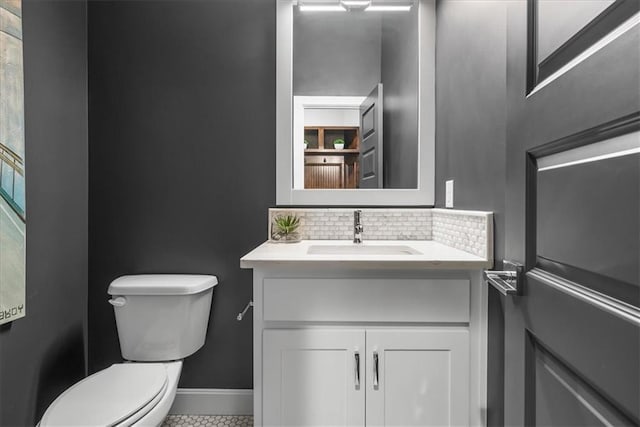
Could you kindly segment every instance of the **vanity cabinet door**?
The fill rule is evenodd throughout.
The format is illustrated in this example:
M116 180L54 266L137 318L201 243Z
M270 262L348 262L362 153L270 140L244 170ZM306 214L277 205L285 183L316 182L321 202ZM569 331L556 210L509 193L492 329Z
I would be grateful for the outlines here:
M378 426L438 426L469 425L469 354L468 333L467 329L451 327L446 329L401 329L367 330L367 386L366 409L367 427Z
M365 426L365 397L364 364L365 334L364 330L328 330L323 329L303 330L266 330L263 334L263 426Z

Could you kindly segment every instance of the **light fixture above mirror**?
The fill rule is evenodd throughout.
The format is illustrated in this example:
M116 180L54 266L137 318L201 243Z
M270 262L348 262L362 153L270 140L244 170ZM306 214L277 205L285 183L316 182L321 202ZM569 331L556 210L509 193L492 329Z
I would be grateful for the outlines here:
M410 11L416 0L298 0L297 5L300 11L307 12L358 12L362 11L371 12L379 12Z
M347 10L364 10L368 9L371 5L371 0L341 0L340 2L342 7L343 7Z

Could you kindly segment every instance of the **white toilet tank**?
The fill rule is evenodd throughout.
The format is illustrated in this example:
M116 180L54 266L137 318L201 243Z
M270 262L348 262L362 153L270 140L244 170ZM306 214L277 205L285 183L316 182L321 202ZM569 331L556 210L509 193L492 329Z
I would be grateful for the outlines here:
M200 275L134 275L121 277L113 281L109 287L108 292L113 297L109 301L114 307L121 352L124 359L132 361L165 361L181 359L192 354L204 345L209 318L213 289L218 282L216 276Z

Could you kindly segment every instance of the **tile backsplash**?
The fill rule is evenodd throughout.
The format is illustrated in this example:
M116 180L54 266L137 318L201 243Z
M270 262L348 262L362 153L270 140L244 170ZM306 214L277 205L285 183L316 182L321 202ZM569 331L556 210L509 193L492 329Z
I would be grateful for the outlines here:
M432 240L433 240L487 259L493 259L493 214L486 212L465 211L444 209L432 209Z
M489 212L465 211L445 209L419 208L362 208L361 220L364 227L363 240L434 240L455 248L489 259L493 257L493 214ZM304 240L349 240L353 238L353 208L270 208L269 213L269 223L268 232L270 237L274 218L279 215L296 214L300 219L299 235Z
M376 240L431 240L431 209L370 209L362 208L361 221L364 227L363 239ZM270 226L275 216L291 213L295 213L300 219L301 224L299 231L302 240L344 240L353 238L353 215L354 209L342 208L321 208L315 209L295 208L287 209L273 208L269 210ZM271 227L268 234L271 235Z

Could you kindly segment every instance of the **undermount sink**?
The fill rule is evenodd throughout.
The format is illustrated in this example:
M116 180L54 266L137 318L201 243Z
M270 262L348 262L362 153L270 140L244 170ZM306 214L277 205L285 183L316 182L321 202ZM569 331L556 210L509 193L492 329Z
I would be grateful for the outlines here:
M410 246L402 245L377 245L354 244L350 245L313 245L309 246L307 253L311 255L419 255L423 254Z

